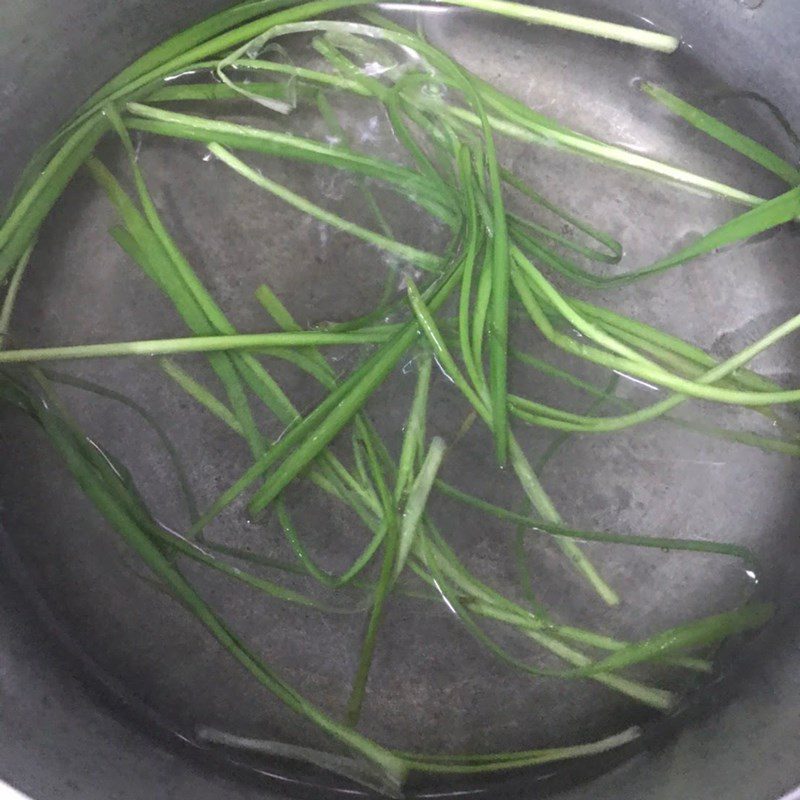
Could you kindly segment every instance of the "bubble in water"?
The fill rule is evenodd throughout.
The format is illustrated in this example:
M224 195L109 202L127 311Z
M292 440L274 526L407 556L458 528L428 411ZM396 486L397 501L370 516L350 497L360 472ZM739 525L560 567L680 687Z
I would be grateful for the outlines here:
M377 77L385 74L397 68L397 63L389 65L383 64L377 61L372 61L364 64L361 71L368 77Z
M745 572L746 576L751 580L754 585L759 585L759 579L757 574L754 570L750 569L746 569Z
M380 124L380 119L376 116L372 116L361 131L359 137L360 142L364 143L376 140Z
M746 8L751 10L755 10L763 5L764 0L739 0L740 4Z
M423 85L421 89L422 93L434 98L443 98L445 94L445 89L440 83L434 82L428 82Z

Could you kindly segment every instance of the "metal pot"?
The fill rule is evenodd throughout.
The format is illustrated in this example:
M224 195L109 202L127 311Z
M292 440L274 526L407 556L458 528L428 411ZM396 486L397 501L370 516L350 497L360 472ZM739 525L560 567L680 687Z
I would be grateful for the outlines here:
M140 727L143 710L121 703L112 681L101 685L66 637L55 636L54 613L10 577L3 577L0 592L0 777L37 800L175 798L281 798L294 789L284 778L246 779L205 761L179 742ZM800 781L800 677L796 665L800 636L796 618L788 614L788 621L763 638L734 683L727 685L675 735L653 739L647 750L608 773L569 789L547 788L561 800L621 800L664 800L724 797L728 800L775 800L790 795ZM228 4L223 0L116 0L4 0L0 8L0 62L2 66L0 120L0 196L5 196L18 172L34 149L87 95L140 53L173 32ZM797 49L800 44L800 5L794 0L675 0L666 7L657 0L609 0L609 8L666 22L670 29L684 32L699 62L710 67L729 85L765 94L793 120L800 124L800 83L797 79ZM6 532L0 544L9 575L19 574ZM541 790L535 785L515 787L520 796L537 797Z

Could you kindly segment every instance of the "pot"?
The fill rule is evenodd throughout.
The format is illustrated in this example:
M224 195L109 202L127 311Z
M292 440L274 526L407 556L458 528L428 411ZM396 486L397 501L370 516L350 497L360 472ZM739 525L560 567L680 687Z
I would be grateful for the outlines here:
M175 800L282 798L305 791L295 774L228 768L162 728L146 705L132 700L111 674L100 675L78 646L59 614L24 577L26 567L13 544L20 533L5 524L0 541L5 572L0 592L0 778L37 800L171 798ZM800 796L800 674L797 668L800 641L795 586L791 580L781 592L782 619L759 638L737 665L734 678L710 689L705 702L648 736L643 749L618 763L595 764L576 780L525 780L476 792L477 796L534 798L547 795L563 800L664 800L724 797L728 800L781 800ZM21 168L33 152L88 95L144 51L174 32L228 5L224 0L5 0L0 7L0 141L0 197L7 196ZM683 34L698 69L708 69L727 85L766 96L796 127L800 125L800 83L797 79L797 51L800 44L800 5L794 0L675 0L666 6L656 0L608 0L601 12L650 20L658 27ZM796 531L797 507L783 506L788 526ZM5 512L16 499L0 486L0 507ZM788 575L797 552L787 552L782 563ZM599 10L597 5L569 3L569 10Z

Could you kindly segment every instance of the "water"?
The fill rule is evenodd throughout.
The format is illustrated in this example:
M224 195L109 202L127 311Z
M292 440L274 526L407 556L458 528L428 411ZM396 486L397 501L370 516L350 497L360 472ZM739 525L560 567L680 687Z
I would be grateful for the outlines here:
M327 748L327 739L269 697L190 621L182 610L143 580L136 560L111 537L34 430L21 424L3 444L2 484L5 496L18 498L3 514L32 582L96 665L190 739L198 725L240 736ZM397 596L386 609L360 729L393 747L441 752L512 750L591 741L658 716L595 683L533 680L502 665L464 633L445 604ZM798 467L787 458L709 438L667 423L605 436L576 436L563 443L541 472L542 482L565 520L577 528L712 538L752 546L763 560L761 587L779 598L787 583ZM396 262L286 206L230 172L197 145L142 137L138 160L173 236L239 331L265 330L269 323L252 294L266 280L302 325L344 320L373 309ZM779 192L778 184L671 117L636 90L637 80L655 81L700 104L727 90L685 50L670 59L540 29L460 12L419 14L425 34L468 67L533 107L592 135L765 195ZM15 336L27 345L169 337L186 333L170 306L106 235L116 217L85 176L78 179L46 225L17 309ZM619 609L607 610L576 576L551 540L531 536L524 545L538 600L564 620L628 640L732 605L750 590L753 580L733 559L592 544L584 548L624 600ZM632 287L585 297L680 335L724 358L752 341L797 308L796 241L786 232ZM646 264L732 215L732 205L555 152L502 142L502 159L549 196L624 241L623 270ZM355 669L364 615L325 615L278 603L188 565L186 573L252 648L325 710L341 715ZM146 407L169 431L203 507L248 466L248 452L234 433L211 421L147 359L68 364L68 372L118 390ZM65 387L62 394L95 443L124 463L159 519L176 531L186 530L186 516L171 465L153 431L125 406ZM440 496L430 506L446 538L480 579L521 602L512 530ZM299 530L322 567L339 572L361 551L365 534L355 516L306 481L286 493ZM476 423L460 439L444 464L444 479L509 509L523 500L514 476L495 467L491 437ZM247 156L263 174L356 222L372 225L358 181L325 169ZM236 505L208 533L213 541L287 562L293 558L273 515L251 520ZM368 101L337 98L334 104L347 134L366 151L390 157L401 152L384 119ZM367 409L395 453L417 375L406 358ZM422 249L441 250L447 233L403 198L369 184L397 237ZM428 434L455 440L468 412L443 374L431 386ZM587 398L516 364L510 376L515 393L585 413ZM329 134L313 108L285 116L237 104L225 116L322 138ZM302 412L312 408L323 392L290 365L266 358L270 371ZM602 385L608 380L599 370L568 360L521 326L515 329L515 346ZM769 119L751 105L726 102L715 110L776 147L784 147ZM686 419L771 432L768 420L696 404L682 412ZM788 342L759 358L760 371L796 386L798 351ZM534 464L549 449L556 436L520 426L518 438ZM680 692L693 687L692 674L647 668L639 676ZM622 375L617 395L641 405L660 396L648 386ZM491 623L486 628L518 656L557 663ZM360 356L345 348L333 350L335 372L346 375ZM101 155L117 174L127 174L120 150L107 144ZM313 60L303 39L285 50L295 64ZM211 379L201 357L180 360L197 377ZM269 415L258 415L265 434L277 439L282 426ZM307 581L292 575L279 578L291 587L307 589Z

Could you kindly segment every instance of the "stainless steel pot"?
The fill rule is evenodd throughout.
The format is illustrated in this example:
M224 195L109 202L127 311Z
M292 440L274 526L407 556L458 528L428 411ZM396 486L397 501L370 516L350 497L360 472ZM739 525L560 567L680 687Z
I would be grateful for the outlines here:
M141 711L120 705L113 685L98 685L69 643L53 636L52 610L43 607L9 577L0 581L0 777L39 800L91 800L160 798L189 799L280 797L293 788L277 780L243 780L199 759L175 741L156 737L139 726ZM800 781L800 627L790 613L788 621L764 638L740 677L674 735L655 739L647 751L593 781L556 793L560 800L677 800L724 797L728 800L775 800L791 794ZM226 5L223 0L0 0L0 196L6 195L15 176L32 152L88 93L164 36ZM657 0L608 0L607 7L669 23L669 28L684 33L700 62L709 65L727 84L763 93L800 125L800 86L797 55L800 44L800 4L795 0L674 0L666 6ZM521 796L533 798L542 793L536 785L515 788ZM9 573L15 573L12 550L0 539Z

